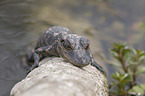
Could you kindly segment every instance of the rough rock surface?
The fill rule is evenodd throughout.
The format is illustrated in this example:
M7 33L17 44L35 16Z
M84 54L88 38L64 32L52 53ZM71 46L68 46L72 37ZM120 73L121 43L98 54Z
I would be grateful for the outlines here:
M43 60L39 63L39 67L35 69L27 75L27 77L18 83L12 88L11 92L11 96L108 96L107 80L105 76L101 73L94 67L90 65L87 66L82 68L79 68L71 64L66 62L61 58L54 57L50 57Z

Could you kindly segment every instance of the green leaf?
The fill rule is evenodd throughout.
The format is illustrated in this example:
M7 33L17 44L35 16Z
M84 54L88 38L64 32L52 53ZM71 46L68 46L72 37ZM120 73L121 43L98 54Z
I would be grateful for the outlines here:
M119 72L115 72L117 73L113 73L111 76L112 78L118 81L118 83L124 83L124 84L130 81L131 79L129 74L125 73L126 74L122 74Z
M140 84L140 86L144 91L145 89L145 84Z
M144 71L145 73L145 67L143 66L141 67L139 67L137 73L139 75L143 73Z
M145 56L145 53L143 51L140 55L139 53L139 57L144 56Z
M118 53L120 51L124 48L125 48L126 44L127 43L119 42L118 43L114 43L112 44L113 48L111 50Z
M129 74L125 73L125 75L124 73L121 79L121 80L125 82L125 81L129 81L130 79L130 78Z
M144 59L145 62L145 56L141 56L140 58L139 56L139 61L141 61L141 63ZM142 62L142 64L143 64L143 63Z
M111 77L114 79L118 78L117 71L116 73L112 73Z
M131 88L128 92L128 93L136 95L143 95L144 93L144 89L139 85L134 86L132 89ZM144 88L144 85L143 86Z
M132 48L132 51L134 55L137 55L137 53L136 49Z
M110 50L112 51L110 51L113 57L119 57L117 52Z
M131 51L132 50L127 47L124 47L126 48L122 50L122 55L124 56L130 53Z
M109 50L111 51L109 52L113 52L118 54L118 49L114 48L113 48Z
M140 50L136 49L135 49L138 56L140 54Z
M117 73L113 73L111 76L112 78L118 81L120 81L119 75L120 77L120 72L115 72Z
M145 53L141 53L139 56L139 61L144 60L145 58Z
M134 57L132 57L128 60L130 64L130 66L133 66L139 63L135 61Z

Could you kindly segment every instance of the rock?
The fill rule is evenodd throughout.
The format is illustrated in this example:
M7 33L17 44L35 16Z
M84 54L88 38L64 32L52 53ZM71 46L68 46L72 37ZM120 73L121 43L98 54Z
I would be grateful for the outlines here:
M11 92L11 96L108 96L108 92L107 81L106 77L99 71L94 67L90 65L87 66L82 68L79 68L75 66L70 63L65 62L64 59L56 57L50 57L41 61L38 68L36 68L27 75L26 78L19 82L12 88Z

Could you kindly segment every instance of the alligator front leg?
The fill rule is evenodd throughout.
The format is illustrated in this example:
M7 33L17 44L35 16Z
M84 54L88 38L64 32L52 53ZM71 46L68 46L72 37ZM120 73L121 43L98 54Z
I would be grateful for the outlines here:
M55 54L53 53L57 54L53 51L55 51L53 47L55 46L44 46L46 47L42 47L35 49L33 49L31 57L28 58L33 58L34 59L34 63L30 69L28 70L27 74L33 70L34 68L38 67L38 64L40 59L39 55L41 55L42 51L45 55L45 53L50 54Z
M40 58L39 59L39 55L35 52L33 52L32 55L34 59L34 63L31 68L27 71L27 74L33 70L34 68L38 67L38 63Z
M106 75L105 71L104 70L101 66L96 63L91 52L90 52L91 64L91 65L95 67L105 75Z

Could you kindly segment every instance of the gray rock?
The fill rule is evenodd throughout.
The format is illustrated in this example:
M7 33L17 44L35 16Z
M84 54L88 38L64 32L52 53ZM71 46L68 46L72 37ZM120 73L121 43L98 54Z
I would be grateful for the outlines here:
M90 65L87 66L82 68L82 69L72 65L72 64L66 62L61 58L54 57L50 57L43 60L39 63L39 67L34 69L33 71L28 74L26 78L19 82L12 88L11 92L11 96L108 96L107 80L105 76L101 73L94 67Z

